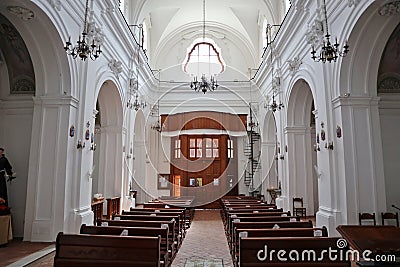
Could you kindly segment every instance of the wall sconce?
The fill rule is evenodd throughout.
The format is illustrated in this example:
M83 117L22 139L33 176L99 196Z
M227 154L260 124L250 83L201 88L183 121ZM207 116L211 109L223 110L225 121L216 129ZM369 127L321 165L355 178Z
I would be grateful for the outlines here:
M85 146L85 142L81 143L83 142L80 140L78 140L77 147L77 149L83 149Z
M96 143L92 143L90 149L90 150L95 151L97 147Z
M330 142L326 143L325 144L325 148L329 150L333 150L334 148L333 141Z

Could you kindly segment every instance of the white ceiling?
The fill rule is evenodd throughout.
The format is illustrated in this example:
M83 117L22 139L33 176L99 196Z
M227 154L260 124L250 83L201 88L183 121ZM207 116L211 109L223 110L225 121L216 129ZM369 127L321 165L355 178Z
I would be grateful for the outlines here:
M287 10L288 0L206 0L206 37L212 39L221 49L222 56L227 65L227 71L223 74L228 78L238 78L238 72L245 76L248 68L256 68L260 63L263 50L262 40L263 22L265 17L270 24L281 24ZM184 74L181 70L181 65L186 55L188 47L197 39L202 37L203 29L203 0L125 0L125 14L130 24L140 24L144 22L148 25L148 39L149 43L147 53L151 67L155 69L170 70L163 72L171 79L177 79Z

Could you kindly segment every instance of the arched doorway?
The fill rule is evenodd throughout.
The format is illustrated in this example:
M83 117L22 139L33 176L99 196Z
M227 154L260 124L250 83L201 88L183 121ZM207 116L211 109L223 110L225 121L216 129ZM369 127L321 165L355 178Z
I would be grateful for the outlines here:
M399 195L400 181L398 175L400 172L400 165L397 159L400 152L400 145L398 141L400 129L400 100L400 25L399 23L388 40L381 58L378 73L377 92L379 99L379 117L381 129L383 160L385 179L386 202L388 211L396 212L392 205L400 206L400 193Z
M8 195L8 204L12 209L12 215L13 235L16 237L23 237L25 215L27 186L28 178L28 167L30 151L32 127L33 115L33 103L32 98L35 94L36 88L35 73L31 56L28 50L26 43L14 24L0 13L0 99L1 103L0 112L0 125L2 125L0 132L0 147L5 148L5 153L17 175L17 179L7 183Z
M116 85L111 81L105 81L101 87L98 96L96 108L98 112L96 116L95 134L94 138L96 141L96 150L94 151L93 166L93 172L92 193L101 193L105 198L110 197L121 196L122 188L122 138L123 115L121 99Z
M343 160L339 161L341 168L337 170L337 175L343 185L337 195L346 201L336 203L342 212L342 223L354 224L358 222L358 212L376 212L379 221L380 212L386 212L392 204L398 203L399 199L388 195L395 195L391 188L398 185L397 178L393 180L392 172L396 172L395 167L397 156L392 158L396 150L399 151L397 128L391 128L397 126L398 122L396 93L378 93L377 84L383 81L384 76L380 76L379 70L385 48L400 21L399 17L389 13L385 14L386 3L375 1L369 5L363 6L361 14L349 30L349 43L354 44L352 51L342 63L338 70L340 77L332 86L337 90L335 94L339 96L335 102L337 118L343 126ZM395 58L389 59L395 64Z
M302 197L307 211L307 215L314 215L318 210L319 205L318 200L318 181L317 176L314 170L317 165L317 149L314 149L314 144L318 144L316 139L315 118L313 113L314 109L314 101L311 89L309 85L305 80L301 79L295 83L291 92L288 103L287 125L285 129L285 133L287 141L288 159L287 169L288 179L285 183L288 187L286 191L290 207L292 209L292 197Z

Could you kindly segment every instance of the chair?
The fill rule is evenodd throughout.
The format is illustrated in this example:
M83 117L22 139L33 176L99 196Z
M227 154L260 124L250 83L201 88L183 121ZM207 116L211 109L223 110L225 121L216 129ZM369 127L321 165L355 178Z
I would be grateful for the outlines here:
M397 212L395 213L385 212L387 213L381 213L382 221L382 225L385 225L385 220L396 220L396 224L398 228L399 226L399 217Z
M375 213L359 213L359 225L363 225L362 222L363 221L373 221L373 225L376 226L376 222Z
M306 209L307 208L303 207L303 198L298 197L294 197L296 198L293 198L293 216L299 216L305 218L306 218Z

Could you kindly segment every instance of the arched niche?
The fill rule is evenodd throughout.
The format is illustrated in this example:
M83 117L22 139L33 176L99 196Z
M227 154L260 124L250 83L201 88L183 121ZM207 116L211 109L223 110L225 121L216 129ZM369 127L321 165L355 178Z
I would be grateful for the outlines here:
M312 112L314 108L314 98L309 84L305 80L301 79L294 83L292 90L290 92L287 108L287 126L285 129L285 133L287 141L287 180L285 184L289 187L285 190L289 200L290 207L292 208L292 197L302 197L304 201L304 206L306 207L308 215L314 215L318 210L319 203L318 198L318 181L313 167L317 165L317 156L314 150L314 145L316 141L315 121Z

